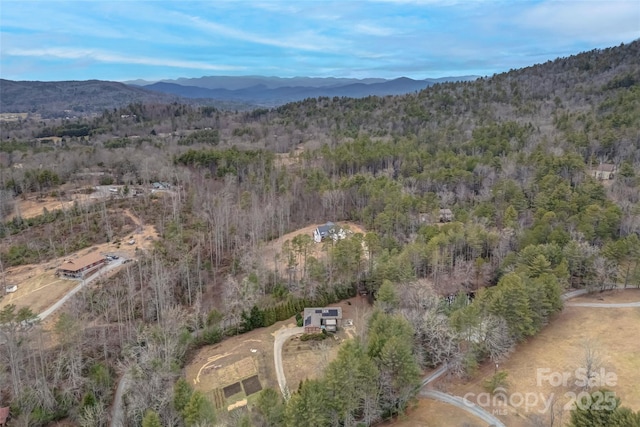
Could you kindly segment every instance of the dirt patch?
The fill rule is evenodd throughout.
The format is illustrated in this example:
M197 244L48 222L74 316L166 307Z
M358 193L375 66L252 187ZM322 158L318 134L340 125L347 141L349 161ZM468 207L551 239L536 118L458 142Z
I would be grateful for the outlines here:
M286 168L290 168L293 166L299 166L301 162L302 155L304 154L304 146L300 143L293 152L285 153L276 153L275 158L275 166L281 166Z
M242 385L245 393L248 396L258 392L263 389L262 388L259 378L257 375L255 375L242 381Z
M572 393L578 394L584 390L575 383L580 380L580 373L576 370L584 365L584 345L588 340L598 352L602 361L600 365L606 375L614 375L615 381L608 382L607 387L621 399L623 405L635 411L640 410L640 345L635 328L640 320L640 308L606 308L568 307L552 319L551 323L537 335L527 342L520 344L510 358L499 364L498 369L508 372L507 396L530 396L533 402L533 394L537 396L536 404L483 405L487 410L500 418L506 425L516 427L527 427L542 420L548 425L551 410L545 410L544 404L555 398L554 412L557 420L561 419L566 422L569 418ZM482 385L485 379L490 378L496 371L494 364L484 364L472 381L440 381L436 386L451 394L462 396L468 393L478 396L485 391ZM594 298L604 298L604 302L631 302L640 301L640 292L635 290L617 291L573 299L571 301L594 302ZM556 385L547 377L552 373L569 376L566 382ZM435 401L420 400L417 411L431 411ZM460 425L456 420L446 425Z
M45 209L50 212L57 210L64 210L72 208L75 202L81 204L94 202L98 199L108 197L108 193L103 194L99 192L90 193L79 191L67 191L66 195L58 197L46 196L43 197L38 195L29 197L25 199L16 197L15 201L14 212L6 217L5 220L10 220L17 216L27 219L42 215Z
M283 253L283 244L287 241L291 242L293 238L299 235L306 234L312 237L314 231L320 224L313 224L282 236L265 244L260 251L260 258L264 266L270 271L275 271L277 268L278 274L285 275L287 272L287 262L286 257ZM317 243L313 242L306 257L314 257L320 260L324 259L326 256L323 243ZM360 233L364 234L367 232L359 225L352 222L341 222L336 224L355 233ZM304 259L298 256L296 268L295 266L296 271L302 271L304 267Z
M223 390L225 398L229 398L234 395L241 392L242 388L240 382L237 382L223 388Z

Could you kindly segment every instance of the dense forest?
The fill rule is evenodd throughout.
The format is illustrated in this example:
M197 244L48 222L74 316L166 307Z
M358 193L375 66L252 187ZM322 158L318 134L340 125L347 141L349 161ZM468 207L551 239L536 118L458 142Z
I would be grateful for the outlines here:
M135 104L107 110L93 118L47 120L30 117L0 123L0 212L13 213L16 201L33 195L59 197L100 184L136 187L164 181L173 189L161 195L150 193L23 218L18 215L0 224L0 260L4 268L45 262L131 231L128 220L109 221L110 214L127 208L155 227L161 239L119 273L84 289L65 308L54 325L39 325L32 310L5 305L0 311L2 373L0 404L10 404L16 426L43 426L60 419L79 426L106 426L118 379L126 372L130 377L124 405L127 426L185 425L334 426L371 425L402 412L416 395L422 370L446 363L457 375L472 375L482 361L503 359L517 343L537 333L562 306L561 294L569 288L605 289L618 285L640 287L640 41L464 82L438 84L411 95L385 97L309 99L275 108L239 112L179 104ZM265 389L253 407L236 413L216 410L205 397L182 380L181 369L196 349L233 335L292 317L306 305L323 306L354 295L365 292L376 300L364 334L345 345L320 378L304 382L285 402L274 389ZM292 273L280 276L260 255L265 243L296 229L329 221L353 221L367 231L343 240L323 242L323 257L310 256L311 236L287 242L275 257ZM614 175L603 180L596 173L602 165L613 165ZM451 209L452 220L441 218L441 209Z

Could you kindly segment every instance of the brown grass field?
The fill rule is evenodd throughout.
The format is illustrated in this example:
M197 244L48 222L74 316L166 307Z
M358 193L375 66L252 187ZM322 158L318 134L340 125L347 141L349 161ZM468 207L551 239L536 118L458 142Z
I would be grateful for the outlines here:
M420 400L414 407L409 409L406 414L391 422L385 422L381 426L408 427L487 427L488 424L470 414L460 410L453 406L448 404L436 401L428 401ZM429 405L425 405L426 401Z
M485 408L490 412L496 409L496 413L508 427L533 427L538 420L547 420L545 425L549 425L550 410L545 412L542 401L554 396L558 397L556 420L561 419L564 424L569 419L570 393L578 393L583 390L574 384L579 378L576 374L576 369L583 366L585 342L590 342L600 355L602 362L600 366L609 375L615 375L615 381L610 383L608 388L620 398L623 405L635 411L640 410L640 342L637 338L637 329L640 322L640 308L606 308L566 307L538 335L519 345L513 354L499 365L499 369L508 372L507 396L530 394L533 403L532 393L538 395L538 405L530 405L528 412L525 405L512 405L505 408ZM401 420L389 425L414 426L464 426L469 416L454 408L443 412L433 409L443 407L440 403L424 399ZM434 386L451 394L463 396L467 393L484 393L483 382L495 373L494 364L485 364L471 381L454 380L450 382L442 381ZM570 300L570 302L593 302L608 303L640 301L640 290L630 289L595 294ZM568 375L567 386L553 386L542 373L538 382L538 368ZM479 419L473 425L484 425Z

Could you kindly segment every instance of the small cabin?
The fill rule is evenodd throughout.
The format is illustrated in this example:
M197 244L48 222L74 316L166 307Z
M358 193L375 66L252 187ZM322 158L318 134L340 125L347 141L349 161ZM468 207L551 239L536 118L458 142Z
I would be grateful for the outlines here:
M593 175L596 179L603 180L609 180L614 179L616 170L616 166L613 164L606 163L602 163L593 170Z

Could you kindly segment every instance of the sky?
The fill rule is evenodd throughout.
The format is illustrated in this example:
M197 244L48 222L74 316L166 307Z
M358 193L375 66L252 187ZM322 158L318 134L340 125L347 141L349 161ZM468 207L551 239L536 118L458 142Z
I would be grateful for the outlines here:
M217 75L243 75L381 78L409 77L416 79L469 75L486 76L598 48L612 47L640 38L640 0L346 0L336 1L302 0L256 1L249 0L169 1L156 0L60 1L0 0L0 77L4 79L53 81L94 79L124 81L139 79L154 80Z

